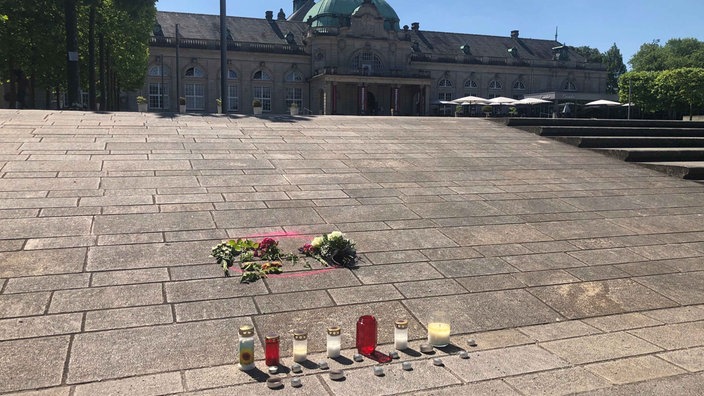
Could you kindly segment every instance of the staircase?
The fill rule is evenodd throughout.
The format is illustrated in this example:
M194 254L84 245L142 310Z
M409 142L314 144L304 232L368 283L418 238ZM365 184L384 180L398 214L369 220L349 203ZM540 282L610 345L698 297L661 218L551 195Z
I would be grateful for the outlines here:
M524 130L563 142L602 153L629 162L633 162L680 178L696 180L704 180L704 122L683 121L645 120L562 119L520 118L512 118L505 121L508 126Z

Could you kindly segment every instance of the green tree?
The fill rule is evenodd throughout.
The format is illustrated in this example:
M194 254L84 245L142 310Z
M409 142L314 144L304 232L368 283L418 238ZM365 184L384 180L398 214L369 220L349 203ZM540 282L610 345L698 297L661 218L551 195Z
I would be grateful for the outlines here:
M626 73L627 69L623 61L622 55L615 42L612 47L603 55L604 63L607 69L607 78L606 93L613 94L618 93L619 87L619 79L622 74Z
M704 62L704 43L694 38L674 39L670 39L663 47L658 40L648 43L642 45L637 53L629 61L634 71L661 71L680 68L691 67L700 67Z
M655 82L660 72L644 71L631 71L621 75L619 79L619 100L623 103L631 102L636 107L640 109L642 113L652 113L662 108L657 96Z
M669 108L673 115L688 109L691 121L694 107L704 107L704 68L681 68L665 71L659 74L655 80L655 90L658 96L659 101Z
M579 47L573 47L573 50L580 55L586 58L587 62L594 63L603 63L603 55L599 49L586 46L581 46Z

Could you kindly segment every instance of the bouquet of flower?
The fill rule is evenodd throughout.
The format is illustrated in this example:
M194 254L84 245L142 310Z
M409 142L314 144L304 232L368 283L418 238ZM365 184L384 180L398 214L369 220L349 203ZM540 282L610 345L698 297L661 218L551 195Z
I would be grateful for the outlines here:
M279 274L283 272L283 267L281 260L286 259L296 263L297 257L292 254L282 254L278 246L278 242L271 238L266 238L258 243L248 239L242 239L225 241L212 248L211 255L216 258L218 264L222 266L225 276L230 276L229 268L233 266L235 261L239 261L239 265L242 272L240 281L243 283L250 283L265 277L270 274Z
M310 242L299 249L300 253L314 258L326 266L349 267L353 267L357 261L357 257L355 243L349 239L342 233L338 231L337 231L317 237Z

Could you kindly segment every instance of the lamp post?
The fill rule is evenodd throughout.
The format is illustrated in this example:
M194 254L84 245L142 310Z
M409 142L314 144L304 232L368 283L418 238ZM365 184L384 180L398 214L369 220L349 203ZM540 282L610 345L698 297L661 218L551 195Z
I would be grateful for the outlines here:
M631 79L629 79L629 87L628 106L628 111L627 109L628 114L628 118L630 121L631 117L631 111L632 103L631 99L632 93L632 86Z
M227 38L226 15L226 0L220 0L220 43L221 57L220 96L223 112L226 113L229 108L229 100L227 89L227 79L228 75L227 58Z

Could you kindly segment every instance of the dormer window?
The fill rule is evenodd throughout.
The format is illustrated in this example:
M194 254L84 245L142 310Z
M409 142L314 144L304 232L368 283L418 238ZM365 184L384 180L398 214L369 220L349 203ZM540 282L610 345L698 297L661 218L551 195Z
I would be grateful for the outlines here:
M513 47L508 49L509 54L514 57L518 57L518 49L515 47Z
M156 37L164 37L164 35L162 27L160 24L156 23L153 27L153 35Z
M288 44L295 44L295 37L292 32L288 32L285 37L286 40Z
M411 45L412 50L415 52L421 52L420 44L416 41Z
M471 55L471 49L469 45L467 44L465 44L461 46L460 49L465 55Z

